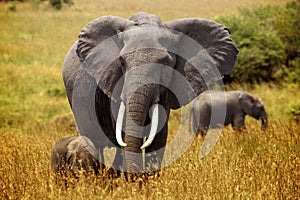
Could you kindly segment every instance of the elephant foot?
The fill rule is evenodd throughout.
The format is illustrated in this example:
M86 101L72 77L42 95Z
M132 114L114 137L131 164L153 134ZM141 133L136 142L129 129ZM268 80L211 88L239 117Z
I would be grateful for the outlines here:
M156 179L156 178L160 177L160 170L152 172L149 172L145 173L144 176L146 180L152 179Z
M107 172L108 174L108 178L115 179L115 178L119 178L121 175L121 171L117 170L113 168L109 168Z
M146 153L145 158L145 172L149 174L152 174L156 172L160 171L161 167L162 167L161 165L162 161L161 156L160 156L155 152L148 152L150 153Z
M206 134L207 136L207 131L203 131L201 132L200 133L202 138L205 138Z
M124 173L126 181L129 182L135 183L138 182L143 182L145 180L144 175L143 173L130 173L126 172Z

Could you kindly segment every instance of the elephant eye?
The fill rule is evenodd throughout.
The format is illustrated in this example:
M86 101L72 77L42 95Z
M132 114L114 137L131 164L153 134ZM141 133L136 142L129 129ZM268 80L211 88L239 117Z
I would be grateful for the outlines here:
M125 59L121 56L119 57L119 61L121 65L121 66L123 73L125 70Z
M123 57L121 56L120 55L119 60L120 64L123 65L125 64L125 61Z

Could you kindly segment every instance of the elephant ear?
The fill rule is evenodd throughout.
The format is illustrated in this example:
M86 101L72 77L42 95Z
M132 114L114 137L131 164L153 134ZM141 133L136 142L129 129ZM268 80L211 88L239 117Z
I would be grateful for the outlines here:
M96 79L98 85L102 90L106 94L110 97L114 99L112 96L112 92L117 82L122 75L122 70L118 59L120 54L120 50L123 44L119 38L118 34L122 32L133 25L134 25L134 22L120 17L114 16L105 16L96 19L87 24L80 32L76 51L77 55L82 63L82 67L86 69L89 74Z
M242 91L238 91L239 94L238 95L239 102L243 111L247 114L250 115L252 113L252 109L254 105L254 98L250 95L247 93Z
M170 107L174 109L178 108L188 103L205 90L213 83L221 79L223 74L229 74L232 70L238 54L238 50L233 42L228 29L223 25L207 19L195 18L186 18L184 19L180 19L168 22L164 24L166 28L171 29L180 34L179 39L177 57L176 70L180 72L190 84L192 91L185 97L185 101L179 103L179 102L173 99L177 99L171 91L169 95L171 104ZM171 85L176 84L176 80L172 80Z

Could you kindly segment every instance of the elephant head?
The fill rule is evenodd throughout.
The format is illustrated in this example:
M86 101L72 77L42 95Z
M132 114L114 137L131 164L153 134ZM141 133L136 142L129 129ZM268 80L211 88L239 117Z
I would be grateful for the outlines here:
M245 92L242 91L241 90L238 98L242 109L246 114L251 116L255 118L256 119L261 119L262 124L261 125L262 129L264 129L267 127L268 119L267 114L265 110L264 106L261 100L258 98Z
M123 148L127 171L137 171L131 168L140 168L142 163L138 160L142 160L141 153L142 149L149 148L160 131L167 131L167 121L170 109L176 109L187 104L216 81L221 79L221 75L231 73L238 51L231 38L228 29L222 25L206 19L192 18L180 19L164 23L155 15L140 12L127 19L114 16L107 16L98 18L87 24L80 32L76 52L81 64L81 68L85 70L95 78L98 88L114 102L118 105L115 118L116 139L119 145ZM143 143L143 137L149 138Z

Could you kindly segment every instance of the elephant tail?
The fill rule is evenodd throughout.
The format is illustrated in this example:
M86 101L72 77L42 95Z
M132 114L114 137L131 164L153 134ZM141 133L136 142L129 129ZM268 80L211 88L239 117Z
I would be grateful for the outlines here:
M194 127L192 117L194 111L194 107L193 106L190 110L189 117L189 122L188 127L189 127L188 131L190 132L194 132L194 128L193 125Z

